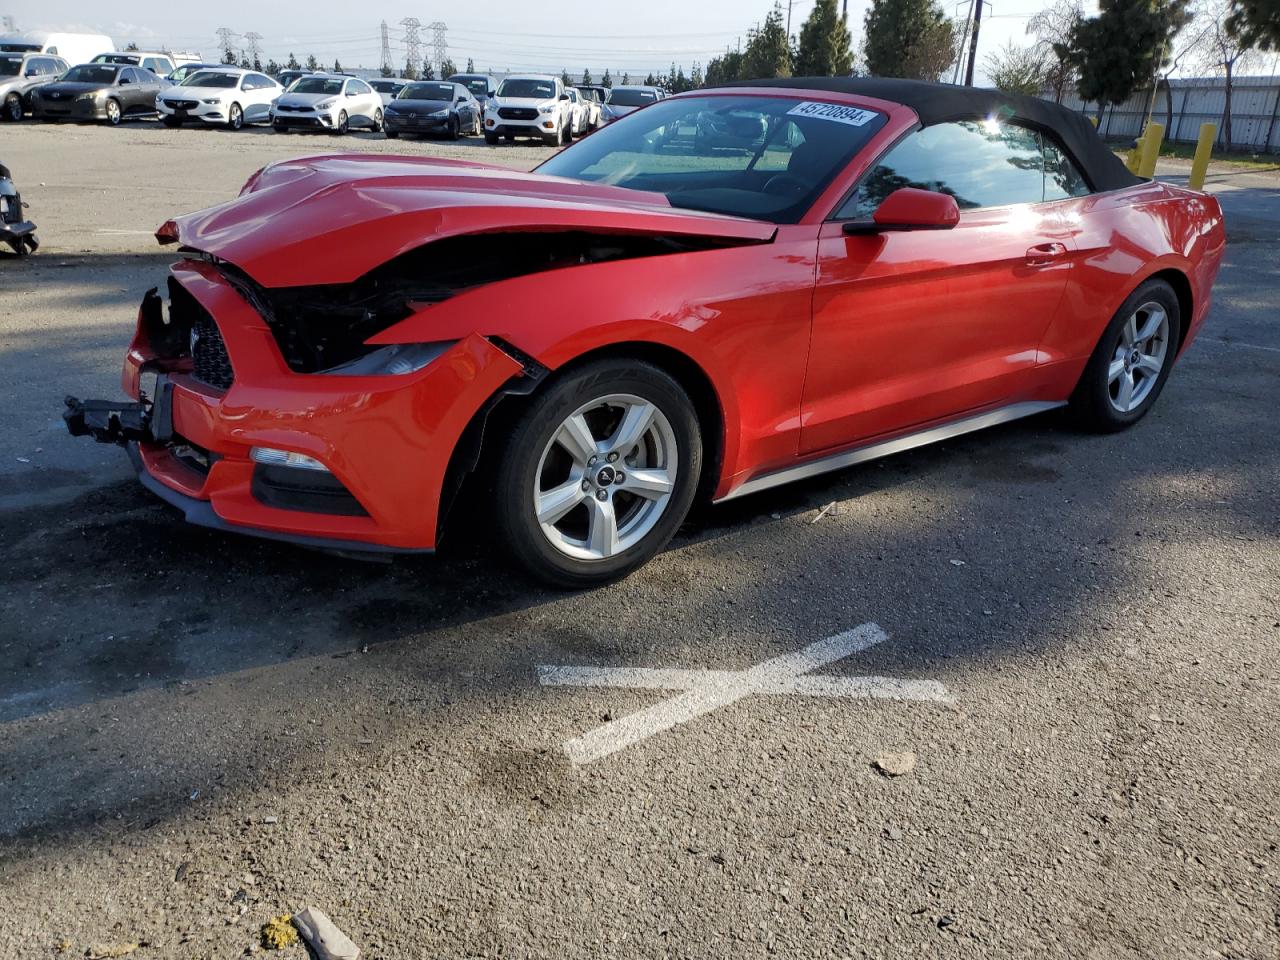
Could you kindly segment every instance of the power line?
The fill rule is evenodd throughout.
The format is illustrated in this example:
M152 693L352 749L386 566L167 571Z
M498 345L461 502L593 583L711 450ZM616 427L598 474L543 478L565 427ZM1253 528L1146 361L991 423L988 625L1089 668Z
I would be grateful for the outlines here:
M422 25L418 18L411 17L400 20L400 25L405 28L406 66L411 73L420 73L421 57L421 43L418 31Z

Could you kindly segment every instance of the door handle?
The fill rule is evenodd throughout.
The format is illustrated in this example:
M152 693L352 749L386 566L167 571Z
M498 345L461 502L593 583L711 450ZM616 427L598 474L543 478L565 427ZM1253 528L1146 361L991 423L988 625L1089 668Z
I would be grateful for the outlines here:
M1026 252L1025 259L1027 264L1031 266L1049 265L1065 256L1067 251L1064 244L1056 242L1049 242L1030 247Z

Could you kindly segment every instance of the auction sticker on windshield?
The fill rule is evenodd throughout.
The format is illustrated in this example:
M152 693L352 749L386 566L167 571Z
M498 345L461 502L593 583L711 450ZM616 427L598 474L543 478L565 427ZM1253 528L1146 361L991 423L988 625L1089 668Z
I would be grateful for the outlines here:
M829 103L811 102L803 102L788 110L789 115L805 116L858 126L863 126L877 116L876 112L853 107Z

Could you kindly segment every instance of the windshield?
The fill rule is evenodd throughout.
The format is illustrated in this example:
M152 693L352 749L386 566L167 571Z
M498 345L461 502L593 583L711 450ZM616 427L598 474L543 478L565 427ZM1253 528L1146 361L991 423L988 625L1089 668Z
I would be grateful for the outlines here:
M181 86L192 87L235 88L239 81L239 75L220 72L202 71L191 75L181 82Z
M137 64L141 58L138 55L109 53L96 55L91 62L94 63L129 65Z
M335 78L303 77L298 80L289 91L293 93L335 95L342 92L344 80Z
M462 84L475 96L486 96L489 89L489 83L487 77L476 77L456 76L449 78L454 82Z
M14 57L0 56L0 76L16 76L20 71L23 57L19 56Z
M833 179L886 122L885 114L862 108L779 97L715 95L664 100L605 127L539 166L542 173L664 194L672 206L787 223L798 221Z
M501 84L497 91L498 96L504 98L517 98L547 100L553 97L555 93L555 85L553 81L532 79L507 79Z
M452 83L414 83L406 87L399 95L397 99L404 100L423 100L452 102L454 95L454 88Z
M394 93L401 89L403 85L397 81L391 80L370 80L370 84L378 93Z
M615 105L637 107L655 102L658 98L654 91L629 89L615 89L610 94L608 102Z
M72 68L59 79L66 82L95 83L105 85L113 84L120 68L115 66L84 64Z

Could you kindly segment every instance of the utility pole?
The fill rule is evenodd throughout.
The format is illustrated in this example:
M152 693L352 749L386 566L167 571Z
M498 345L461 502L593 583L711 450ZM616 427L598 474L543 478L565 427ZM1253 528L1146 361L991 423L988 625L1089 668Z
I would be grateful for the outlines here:
M262 38L261 35L255 32L248 32L243 36L249 45L249 58L255 70L260 70L261 66L259 42Z
M436 68L441 68L447 56L447 43L445 36L448 28L443 21L435 21L428 26L433 32L432 45Z
M235 51L234 40L240 35L229 28L222 27L217 29L216 34L218 38L219 47L223 52L223 62L234 62L234 55Z
M405 29L405 40L407 65L416 73L421 74L421 45L418 31L421 26L420 19L411 17L403 19L400 23Z
M972 21L973 6L978 0L970 0L969 7L964 23L964 29L959 46L960 54L957 60L953 74L952 85L959 84L960 74L965 65L967 44ZM961 4L957 2L957 9Z
M969 57L965 73L965 86L973 86L976 57L983 4L983 0L974 0L972 33L969 39Z
M395 69L391 62L390 43L387 23L384 18L381 22L381 57L380 72L387 76L394 75Z
M788 0L787 11L786 31L786 35L789 39L791 35L791 20L793 0Z

